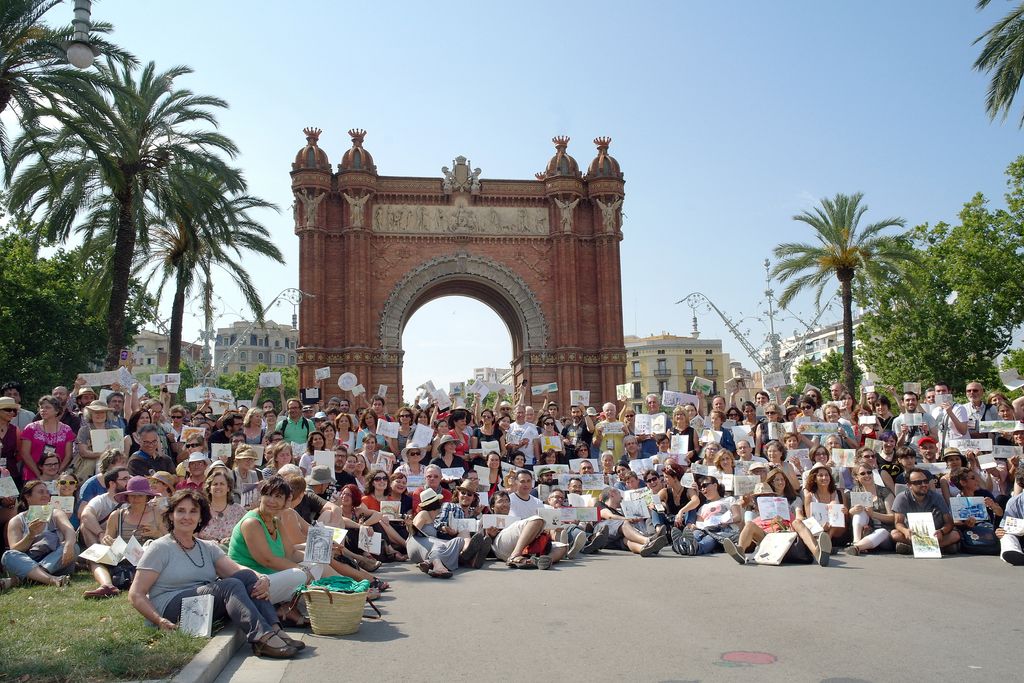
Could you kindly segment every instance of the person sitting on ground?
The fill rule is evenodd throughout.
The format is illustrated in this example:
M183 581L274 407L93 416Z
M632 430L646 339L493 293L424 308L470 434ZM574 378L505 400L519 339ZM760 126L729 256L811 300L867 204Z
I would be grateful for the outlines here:
M720 548L724 539L734 541L738 539L740 522L743 518L743 513L735 497L725 495L725 489L715 477L705 477L698 487L705 501L698 510L695 522L688 524L681 529L673 527L671 531L673 551L684 556L692 556L712 553Z
M148 504L151 499L157 497L157 493L150 488L149 480L144 477L132 477L128 482L125 491L115 494L114 498L121 506L108 516L105 532L99 542L110 547L118 537L127 543L133 536L141 546L147 541L161 537L166 533L162 520L156 509ZM84 593L85 599L99 599L113 597L129 586L136 572L135 566L125 558L115 568L114 572L103 563L89 562L89 567L97 584L97 588Z
M45 483L31 479L23 487L19 496L19 513L8 522L7 529L8 548L0 558L0 564L13 578L4 582L5 589L27 579L40 583L64 587L68 585L74 572L78 549L76 542L77 535L66 514L56 506L51 508L49 518L35 518L29 521L30 510L34 506L44 506L50 504L51 496Z
M106 492L91 499L84 507L80 508L80 532L84 543L88 546L99 542L103 534L107 520L112 512L117 508L118 502L115 497L118 493L124 492L131 477L127 467L117 466L110 469L103 476L103 481L106 487Z
M932 488L932 478L930 473L920 468L913 468L907 475L908 489L895 496L892 509L895 515L895 527L891 534L896 546L896 553L907 555L912 554L912 533L908 525L907 513L928 513L932 515L936 531L935 536L943 554L957 554L960 535L955 528L948 504L942 494Z
M202 530L211 517L207 501L198 491L187 489L176 492L171 499L163 519L170 532L149 545L144 552L129 594L133 606L142 616L162 630L175 630L181 613L182 600L189 596L214 595L214 620L228 618L245 632L255 655L289 659L304 647L304 643L290 638L281 631L279 618L269 599L272 585L269 577L243 567L226 555L217 544L196 538L196 533Z
M837 503L843 507L842 511L845 516L849 512L843 503L840 491L833 478L832 469L821 463L816 463L808 472L804 486L804 514L807 518L812 517L812 504L830 504ZM834 527L827 522L821 526L829 535L834 542L840 539L846 534L846 529L842 527Z
M1000 556L1002 560L1013 566L1024 566L1024 552L1021 547L1021 534L1024 534L1024 528L1020 531L1008 531L1001 527L996 530L995 534L1000 544ZM1006 503L1003 519L1012 518L1017 520L1018 525L1024 518L1024 493L1017 493ZM1015 478L1016 490L1024 489L1024 467L1016 471Z
M823 531L816 535L812 534L805 524L801 499L794 491L792 500L786 498L789 503L789 518L778 515L770 519L763 518L760 514L744 524L736 541L728 537L722 539L722 547L739 565L757 564L762 541L769 535L779 533L791 533L795 534L791 545L779 562L808 564L816 561L822 567L828 566L832 547L828 533ZM756 485L753 496L755 501L762 497L783 497L780 492L786 488L781 482L785 481L783 474L777 469L769 476L775 486L763 482ZM755 550L750 558L746 553L751 549Z
M425 489L420 495L419 510L410 522L406 548L406 553L411 562L416 563L418 568L432 578L451 578L455 569L462 565L478 568L482 565L491 545L490 537L479 531L469 538L457 537L446 539L438 538L435 521L444 503L442 495L432 489Z
M971 515L965 520L954 520L955 525L961 535L961 548L968 554L995 555L1000 553L1000 544L995 534L995 529L1004 513L1003 507L999 505L991 491L983 488L977 472L970 467L958 467L949 472L949 478L959 491L957 498L981 498L988 518L982 521Z
M621 510L622 492L613 487L607 487L601 493L597 504L599 521L598 527L603 526L607 529L609 540L607 548L614 549L628 550L643 557L648 557L658 554L668 543L667 536L661 533L650 537L640 532L637 527L646 521L639 517L626 517Z
M233 529L246 513L246 509L234 501L233 496L234 485L231 473L226 467L217 466L209 468L202 489L210 503L211 521L198 535L200 539L213 541L219 543L223 547L227 549Z
M891 535L894 523L892 508L894 500L893 492L888 487L877 485L874 480L875 472L871 466L875 461L871 458L866 458L862 455L858 457L859 464L854 470L854 486L846 495L846 505L851 516L852 542L846 549L848 555L858 555L871 551L890 550L893 546ZM871 493L873 503L869 506L853 503L853 493Z
M556 531L554 535L558 537L560 542L565 544L567 548L565 559L571 560L575 559L588 543L590 535L587 531L585 524L580 522L563 523ZM548 496L545 503L545 508L554 509L560 509L566 507L566 494L558 489L553 489Z

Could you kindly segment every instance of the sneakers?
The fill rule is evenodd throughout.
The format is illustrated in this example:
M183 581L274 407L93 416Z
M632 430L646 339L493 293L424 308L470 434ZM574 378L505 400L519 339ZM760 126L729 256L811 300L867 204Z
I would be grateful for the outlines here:
M1007 550L1001 554L1001 558L1006 562L1014 566L1024 566L1024 552L1017 550Z
M828 566L832 549L832 542L828 533L823 531L819 533L816 539L817 543L817 547L815 551L815 558L820 567L824 567Z
M566 557L569 559L575 559L587 544L587 535L581 529L576 535L569 547Z
M472 559L471 566L475 569L480 569L484 564L492 548L493 543L491 537L484 533L484 541L475 557Z
M643 547L639 553L641 557L649 557L657 554L668 544L668 540L665 536L659 535L650 539Z
M730 557L732 557L739 565L746 565L746 556L736 545L730 538L724 538L720 541L723 547Z
M913 549L911 544L903 542L897 542L895 548L895 553L903 555L913 555Z
M595 554L608 545L610 538L607 526L599 526L597 530L591 536L586 542L582 549L583 554Z
M850 544L852 545L847 546L845 550L845 554L852 556L859 556L861 553L860 549L854 544Z
M460 552L459 557L459 564L463 566L472 566L477 559L482 549L486 547L486 542L487 536L482 531L474 534L465 549Z

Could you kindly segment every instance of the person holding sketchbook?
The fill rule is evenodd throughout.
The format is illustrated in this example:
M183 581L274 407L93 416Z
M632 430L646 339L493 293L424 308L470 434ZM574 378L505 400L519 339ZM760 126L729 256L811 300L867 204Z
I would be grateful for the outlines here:
M1002 526L996 530L995 534L1000 544L1000 556L1003 561L1014 566L1024 566L1024 552L1021 547L1021 534L1024 534L1024 526L1018 529L1014 528L1002 528L1012 520L1019 525L1024 518L1024 493L1018 493L1009 499L1005 507ZM1018 469L1015 476L1016 491L1024 490L1024 469Z
M290 639L281 629L277 612L269 600L271 593L271 581L266 575L243 567L226 555L216 542L199 540L196 536L210 521L211 513L205 497L198 491L184 488L171 497L163 519L170 532L148 545L139 562L135 579L129 593L133 607L150 622L162 630L175 630L181 613L183 599L200 595L214 595L213 614L214 619L228 618L244 631L255 655L277 658L292 658L305 646L302 641Z
M895 520L892 510L894 496L890 488L876 484L874 480L875 472L871 466L875 460L863 457L866 453L858 457L858 464L854 469L854 487L846 493L846 506L849 511L852 534L852 542L846 549L846 554L856 556L870 551L889 550L894 546L891 536ZM856 500L862 492L871 496L870 506Z
M76 543L77 535L68 518L60 508L52 506L48 517L33 516L33 509L50 504L51 496L45 484L37 480L29 480L22 488L19 498L20 513L10 520L7 526L8 549L0 558L0 564L13 578L8 584L29 579L35 582L62 587L68 586L75 569L78 550Z
M895 496L893 507L895 519L895 527L891 535L896 545L896 552L900 554L912 554L912 532L908 526L907 513L928 513L932 515L935 528L935 536L943 554L957 554L960 535L954 525L949 506L942 494L932 487L932 477L928 471L915 467L907 473L908 489Z

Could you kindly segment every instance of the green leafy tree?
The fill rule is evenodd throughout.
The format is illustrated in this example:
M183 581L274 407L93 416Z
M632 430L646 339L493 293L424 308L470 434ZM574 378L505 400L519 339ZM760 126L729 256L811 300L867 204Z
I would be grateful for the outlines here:
M0 115L11 109L15 119L23 129L31 129L40 114L40 105L47 105L56 112L60 106L75 107L87 106L93 100L94 87L106 88L102 75L94 71L73 68L67 63L66 44L72 39L73 29L69 26L54 28L45 23L44 15L55 6L62 4L61 0L3 0L0 4ZM124 65L137 63L133 56L105 40L103 36L111 31L110 24L98 22L91 25L90 43L113 60ZM4 117L0 116L0 159L6 167L9 161L10 148Z
M126 67L119 70L110 60L99 70L112 87L109 95L97 91L93 107L70 112L58 107L39 111L59 116L59 125L38 122L13 144L8 175L21 168L10 187L10 204L33 215L41 213L44 238L64 243L71 235L76 222L87 213L108 212L107 222L114 227L110 288L106 317L107 333L106 367L116 367L119 350L126 344L125 311L137 248L148 249L146 198L164 191L168 183L167 167L174 163L185 164L223 179L227 193L245 189L232 182L236 175L218 154L236 155L237 149L231 140L205 126L217 126L212 109L228 106L220 98L198 95L175 86L176 79L192 72L182 65L159 73L151 62L140 71ZM92 228L98 221L86 220L81 233L87 242L95 236Z
M220 375L216 383L217 387L231 390L236 399L251 399L259 386L259 373L269 371L268 365L262 364L257 366L252 370ZM286 399L299 396L298 372L296 367L287 367L285 368L274 368L274 372L281 372L282 382ZM261 395L261 401L268 399L273 400L279 411L283 408L279 404L279 393L277 388L264 389Z
M206 327L211 326L213 313L213 270L219 269L227 273L239 289L258 322L263 323L263 305L259 294L242 262L243 255L258 254L283 264L281 252L270 238L270 232L250 215L251 211L261 209L278 210L274 204L245 193L228 191L228 187L245 188L246 184L240 169L230 169L230 182L203 169L174 164L167 168L167 179L147 211L149 249L138 254L135 270L148 283L158 280L156 299L160 300L166 287L173 287L173 294L169 329L168 372L179 372L181 362L182 334L186 299L198 294L203 310ZM89 216L91 223L82 229L94 234L93 247L109 251L115 238L116 222L111 220L113 211L100 211Z
M48 393L54 386L71 382L78 373L90 370L104 357L105 337L102 317L91 314L82 294L88 285L88 277L78 253L59 250L49 258L37 258L33 241L17 234L0 233L0 291L4 292L4 302L0 309L0 381L18 380L26 386L22 397L27 401Z
M975 44L985 41L981 51L973 66L976 70L990 74L990 78L986 100L986 110L991 120L1001 115L1004 120L1008 116L1024 74L1024 3L1013 8L987 31L975 40ZM977 5L978 10L986 8L992 0L978 0ZM1024 126L1024 116L1022 116L1019 126Z
M844 383L844 373L843 352L834 349L822 357L817 363L809 359L804 359L797 367L794 386L797 390L801 390L806 384L811 384L822 390L823 395L828 395L828 388L835 382ZM861 380L862 374L860 367L855 364L855 382L852 386L851 391L855 397L859 396L856 391Z
M783 243L774 248L774 255L778 260L771 273L782 282L789 282L779 299L780 306L785 307L800 293L809 289L814 289L816 305L820 306L823 292L833 278L838 279L843 313L844 346L843 351L843 384L855 388L856 366L853 355L853 303L855 294L862 295L873 284L895 276L916 257L903 235L883 235L882 230L905 225L903 218L888 218L860 229L860 222L868 207L861 204L862 193L851 195L838 194L833 198L821 199L821 206L794 216L793 220L805 223L812 228L816 243Z
M1018 254L1024 253L1024 156L1008 166L1007 210L991 210L984 196L977 193L960 211L958 224L920 225L911 232L913 242L921 249L922 257L906 271L902 279L894 279L873 289L874 298L862 325L865 342L859 349L864 363L886 383L895 384L904 381L948 381L955 390L962 389L966 382L976 378L990 386L998 384L994 360L1012 345L1014 330L1024 322L1024 263Z

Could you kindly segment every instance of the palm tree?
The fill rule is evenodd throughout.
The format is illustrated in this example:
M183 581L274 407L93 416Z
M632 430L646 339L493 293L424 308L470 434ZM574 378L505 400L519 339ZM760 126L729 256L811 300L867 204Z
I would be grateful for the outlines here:
M1004 120L1008 115L1024 74L1024 3L1016 7L984 33L975 40L974 44L986 41L979 56L973 65L976 70L991 73L991 78L986 99L986 111L992 120L1001 114ZM977 8L981 10L988 6L992 0L977 0ZM1018 125L1024 126L1024 115Z
M10 107L23 130L30 127L37 117L39 105L47 102L53 109L59 103L69 106L82 106L92 101L92 89L103 84L99 72L78 69L68 66L65 46L71 39L73 30L69 25L55 30L43 22L44 15L56 5L61 4L61 0L3 0L0 4L0 116ZM105 41L101 36L112 31L110 23L96 23L91 26L90 43L120 65L133 65L138 62L131 54ZM9 142L3 118L0 118L0 157L5 167L9 161Z
M905 264L916 260L917 256L903 234L893 235L879 234L887 228L905 226L903 218L887 218L859 230L859 223L868 207L861 204L862 192L851 195L838 194L833 198L821 199L821 207L793 216L793 220L808 224L813 230L818 244L784 243L775 247L774 254L778 261L772 270L772 275L785 282L791 279L779 299L780 306L786 307L797 294L806 289L814 288L816 305L820 306L823 291L833 276L839 281L843 313L843 365L844 383L849 391L854 392L853 323L852 309L855 290L862 296L870 283L898 275Z
M125 345L125 309L137 245L144 250L148 247L146 200L167 185L167 165L177 163L201 169L224 180L226 192L241 191L235 173L219 155L220 151L232 157L238 152L234 142L218 132L201 127L203 123L216 127L216 120L210 109L226 107L224 100L175 88L175 79L192 71L183 65L158 73L152 61L137 74L130 66L119 69L109 60L99 71L112 83L110 92L96 98L96 107L66 113L56 128L39 120L12 145L8 179L21 164L25 166L10 185L9 205L26 210L29 215L42 214L41 235L52 241L63 242L71 235L75 222L85 212L115 211L112 221L114 227L110 293L106 313L108 334L106 366L116 367L120 349ZM94 237L87 221L82 230L86 242Z
M279 263L284 263L281 252L271 240L269 230L248 215L255 209L279 210L276 205L245 193L225 193L225 180L202 169L176 167L168 170L171 180L166 194L157 200L163 216L150 229L150 251L142 265L150 267L152 278L159 277L158 301L166 285L173 283L174 291L171 310L168 371L177 373L180 365L183 321L186 297L199 289L206 328L212 323L213 270L216 266L227 273L242 293L248 307L255 315L258 322L263 323L263 304L249 274L239 261L244 252L265 256ZM238 179L244 189L244 181L238 171Z

